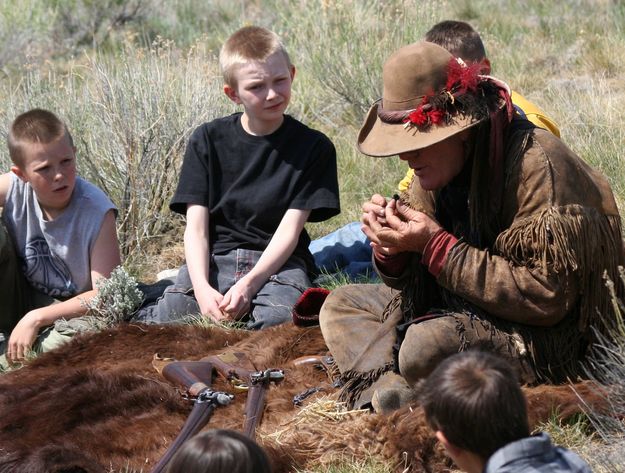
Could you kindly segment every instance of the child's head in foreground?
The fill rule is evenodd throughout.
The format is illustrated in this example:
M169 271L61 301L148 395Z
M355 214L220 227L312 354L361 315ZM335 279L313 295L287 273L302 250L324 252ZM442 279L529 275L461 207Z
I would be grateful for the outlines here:
M186 441L172 459L168 469L168 473L271 473L271 468L267 455L257 443L240 433L232 430L218 429L201 433Z
M11 169L22 181L30 183L40 203L45 210L54 209L59 210L64 208L68 203L74 188L76 175L75 151L72 138L64 123L53 113L47 110L39 109L32 109L18 116L10 126L7 140L10 156L13 163Z
M456 354L444 360L425 381L421 399L427 420L454 460L461 467L452 449L459 449L473 453L484 462L497 450L507 444L530 435L528 423L526 401L511 365L496 355L484 351L471 350ZM451 451L447 444L451 444Z

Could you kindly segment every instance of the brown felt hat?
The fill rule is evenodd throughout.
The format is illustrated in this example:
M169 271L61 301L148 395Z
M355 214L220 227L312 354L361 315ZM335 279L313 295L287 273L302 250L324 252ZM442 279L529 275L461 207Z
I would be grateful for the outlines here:
M441 123L425 128L407 125L401 117L408 115L423 104L424 97L434 96L445 92L450 61L454 58L447 50L435 44L427 42L417 42L401 48L392 54L385 63L383 69L383 97L372 105L358 135L358 148L362 153L377 157L385 157L428 147L460 132L482 121L458 112L448 117Z

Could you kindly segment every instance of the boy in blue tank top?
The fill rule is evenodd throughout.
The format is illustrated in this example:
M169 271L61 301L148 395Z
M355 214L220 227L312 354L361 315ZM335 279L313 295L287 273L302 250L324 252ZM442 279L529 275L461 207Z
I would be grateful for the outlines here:
M11 125L8 135L8 147L12 163L11 172L0 175L0 205L3 209L0 227L0 329L0 353L5 354L9 364L24 359L42 330L39 342L44 340L50 331L41 329L52 326L58 319L71 319L85 314L87 310L85 303L97 294L96 280L109 277L114 268L121 263L115 224L117 208L99 188L76 176L76 151L71 136L64 123L49 110L33 109L17 117ZM5 367L6 362L3 355L0 365Z

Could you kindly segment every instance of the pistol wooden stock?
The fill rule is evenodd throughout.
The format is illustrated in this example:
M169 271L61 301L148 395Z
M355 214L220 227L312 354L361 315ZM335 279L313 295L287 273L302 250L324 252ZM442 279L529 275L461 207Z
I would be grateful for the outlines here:
M209 356L201 359L201 361L211 363L219 375L223 376L226 379L234 384L244 384L247 386L249 382L250 375L257 371L255 368L243 353L235 353L231 352L225 354Z
M179 434L153 469L151 473L163 473L175 453L186 440L201 430L207 423L216 407L229 404L233 396L226 393L210 390L213 372L213 367L211 363L206 361L173 361L162 366L161 373L165 379L185 388L189 396L195 398L194 406Z
M189 395L194 397L210 386L212 380L213 370L213 366L210 362L204 361L173 361L162 368L162 375L169 381L184 387L187 391Z
M264 412L265 396L268 385L263 383L261 384L253 384L248 390L244 416L243 431L244 435L253 440L256 440L256 429L262 418Z

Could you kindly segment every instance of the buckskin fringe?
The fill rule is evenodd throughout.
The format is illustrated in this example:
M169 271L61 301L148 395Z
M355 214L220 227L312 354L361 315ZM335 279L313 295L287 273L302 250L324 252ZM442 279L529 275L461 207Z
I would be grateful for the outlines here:
M402 302L402 293L398 292L389 302L386 306L381 316L381 321L384 322L388 319L391 314L401 306Z
M581 296L578 328L584 335L590 335L590 325L604 333L609 329L609 316L612 312L611 302L605 289L602 276L605 270L610 278L615 281L618 276L618 266L623 264L623 243L621 239L621 221L617 215L603 215L595 209L576 205L569 205L562 207L551 207L535 215L522 220L500 234L495 243L495 251L509 260L515 265L535 268L545 273L550 269L556 272L579 272L579 292ZM620 255L615 260L614 255Z
M363 392L372 385L385 373L394 369L394 362L386 362L382 367L365 372L361 372L352 370L347 371L340 377L343 384L339 392L338 400L346 403L350 409L353 408L355 403Z
M526 344L530 360L539 382L562 383L570 380L574 380L585 375L580 360L588 346L587 340L578 329L575 317L566 317L554 327L550 328L531 326L519 326L519 332Z

